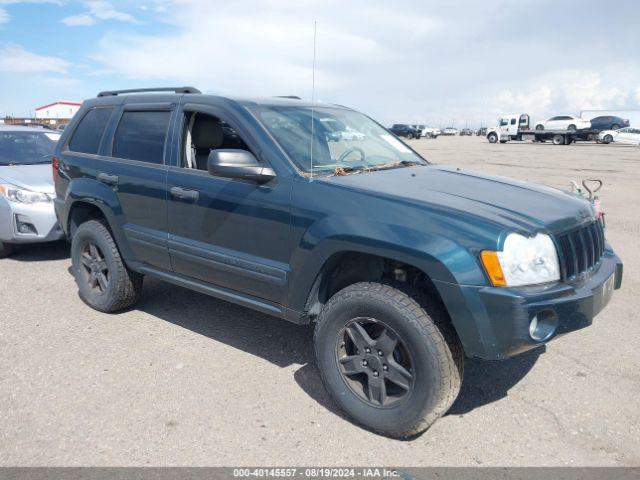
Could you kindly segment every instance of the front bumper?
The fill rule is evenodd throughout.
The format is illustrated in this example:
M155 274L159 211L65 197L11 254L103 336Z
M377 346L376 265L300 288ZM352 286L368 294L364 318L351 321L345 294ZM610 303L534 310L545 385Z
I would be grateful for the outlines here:
M599 267L588 279L572 284L560 282L539 286L510 288L465 286L436 282L437 287L444 299L467 356L491 360L508 358L543 344L559 336L591 325L595 316L608 304L614 290L621 287L623 266L620 260L608 246ZM554 333L543 341L535 341L530 334L530 324L535 315L551 315L557 324Z
M54 210L53 202L29 204L23 204L9 201L0 197L0 241L8 243L35 243L53 241L61 239L64 235L59 226ZM28 224L28 232L22 232L18 228L20 223Z

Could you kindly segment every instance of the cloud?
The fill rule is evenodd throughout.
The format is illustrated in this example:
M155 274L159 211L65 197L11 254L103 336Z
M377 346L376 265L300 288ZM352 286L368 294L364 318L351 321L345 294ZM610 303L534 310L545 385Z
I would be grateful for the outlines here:
M10 16L6 10L2 8L0 8L0 26L9 22L10 18Z
M65 73L70 66L70 63L62 58L39 55L26 50L21 46L13 44L0 45L0 71L6 72L23 73L50 72Z
M309 96L311 88L314 19L318 21L316 81L327 94L351 84L361 76L364 69L394 63L410 51L395 57L397 36L411 37L412 41L422 41L438 28L439 21L420 11L403 12L371 6L362 0L353 6L334 0L321 7L310 8L289 0L279 1L212 2L204 0L180 1L157 4L158 9L167 8L175 13L168 18L162 14L162 20L176 28L164 29L169 34L145 35L125 35L115 32L105 35L94 58L112 73L129 79L148 80L159 79L183 83L188 81L202 86L209 91L254 95L295 94ZM353 11L361 11L360 21L354 21Z
M137 19L130 14L116 10L110 2L101 0L83 2L88 10L84 13L68 16L62 19L62 23L68 26L91 26L102 20L112 20L129 23L139 23Z
M76 14L64 18L60 21L68 26L87 26L94 25L96 22L95 18L88 14Z
M511 88L504 89L492 98L493 112L497 114L526 112L530 114L539 116L551 114L576 114L583 110L599 109L608 110L628 107L632 92L627 83L624 73L633 67L629 65L602 65L599 71L586 69L576 69L562 70L540 75L520 84L517 89Z
M4 4L5 5L10 5L24 3L39 4L37 3L46 4L52 4L60 6L64 4L62 0L0 0L0 5Z
M313 41L313 23L317 21L316 99L352 106L387 124L404 122L462 126L493 122L500 113L526 111L537 117L589 108L638 108L640 104L640 72L638 10L634 2L620 2L603 17L599 0L582 0L580 22L566 22L576 11L570 2L543 0L516 2L478 2L474 0L458 0L453 9L450 2L425 2L418 0L401 0L391 3L366 0L307 2L292 0L242 0L215 2L208 0L147 0L143 2L66 0L65 5L76 10L65 11L63 23L78 28L65 30L66 42L76 44L74 68L87 91L166 84L192 84L205 92L242 96L296 94L309 99L311 92ZM570 48L571 54L556 54L563 48Z

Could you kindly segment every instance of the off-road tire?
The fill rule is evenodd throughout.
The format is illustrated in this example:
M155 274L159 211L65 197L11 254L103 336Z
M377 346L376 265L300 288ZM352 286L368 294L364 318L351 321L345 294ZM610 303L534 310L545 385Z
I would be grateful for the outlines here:
M79 289L79 295L85 303L96 310L109 313L125 309L136 303L142 290L143 276L127 268L123 261L114 239L105 225L99 221L91 220L80 225L74 234L71 244L71 254L73 274ZM95 293L81 274L82 265L81 256L83 249L89 241L97 246L103 255L109 272L109 279L105 293Z
M0 241L0 258L5 258L11 255L11 254L13 250L13 245L11 244Z
M397 438L412 437L424 431L449 409L459 393L463 374L464 356L461 345L443 306L438 301L430 301L417 292L385 284L362 282L347 287L335 294L323 308L316 322L313 341L316 360L325 387L339 408L358 424L368 429L387 436ZM360 317L378 318L396 331L406 346L411 357L414 378L413 388L402 402L386 407L373 406L360 399L347 384L339 368L336 353L336 343L340 339L346 325L354 318Z

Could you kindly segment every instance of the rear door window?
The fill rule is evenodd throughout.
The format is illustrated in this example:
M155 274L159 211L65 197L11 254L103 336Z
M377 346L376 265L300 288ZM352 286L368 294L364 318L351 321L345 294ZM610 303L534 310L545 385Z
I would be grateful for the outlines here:
M113 143L112 156L119 158L158 164L164 164L164 149L171 112L167 111L124 111L115 134Z
M84 116L75 130L67 148L71 151L90 154L98 154L100 143L113 109L112 107L104 108L91 108Z

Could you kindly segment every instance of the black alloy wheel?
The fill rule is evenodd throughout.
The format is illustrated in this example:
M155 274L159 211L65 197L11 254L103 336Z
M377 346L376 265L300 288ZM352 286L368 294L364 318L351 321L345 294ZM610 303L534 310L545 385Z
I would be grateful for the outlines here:
M108 290L110 275L109 269L103 253L97 245L89 241L83 247L81 255L81 273L83 278L93 292L102 296Z
M414 385L414 378L411 358L405 344L396 332L382 321L371 318L353 318L339 334L336 346L336 358L342 378L355 395L368 405L382 408L396 405L410 394Z

